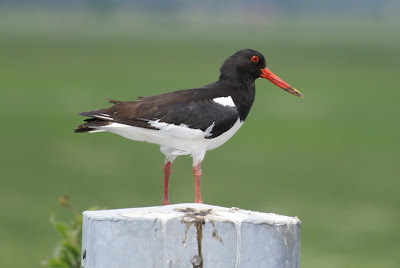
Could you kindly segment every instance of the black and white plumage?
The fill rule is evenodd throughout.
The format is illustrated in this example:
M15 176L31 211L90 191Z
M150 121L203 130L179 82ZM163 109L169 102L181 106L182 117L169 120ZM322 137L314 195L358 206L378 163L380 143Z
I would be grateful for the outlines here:
M84 124L80 125L74 131L78 133L87 132L91 133L104 131L116 134L132 140L148 142L160 145L162 153L166 155L166 163L164 167L164 193L163 204L169 204L168 193L168 182L171 171L170 165L178 155L192 155L196 189L195 202L201 203L200 188L200 177L201 173L200 164L204 158L206 151L214 149L222 145L234 135L242 125L248 114L255 98L255 79L261 77L267 78L275 84L293 94L302 97L301 93L294 89L270 72L266 67L265 58L259 52L249 49L245 49L237 52L226 60L220 69L221 73L218 81L199 88L171 92L148 97L141 97L134 101L126 101L108 100L114 105L108 108L79 113L89 117Z

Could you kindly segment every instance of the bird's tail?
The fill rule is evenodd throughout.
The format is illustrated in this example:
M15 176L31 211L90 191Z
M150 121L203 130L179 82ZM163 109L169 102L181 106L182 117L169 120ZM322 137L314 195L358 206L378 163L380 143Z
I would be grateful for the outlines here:
M101 109L97 110L93 110L79 113L79 115L90 117L90 118L84 120L86 123L77 126L74 131L76 133L88 133L101 132L105 130L99 130L98 128L109 124L109 120L106 120L104 116L102 116L103 112L107 109Z

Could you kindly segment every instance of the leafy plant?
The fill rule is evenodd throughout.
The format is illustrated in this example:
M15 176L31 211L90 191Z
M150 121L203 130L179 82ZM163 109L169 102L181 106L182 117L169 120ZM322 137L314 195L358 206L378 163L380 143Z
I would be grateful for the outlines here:
M42 265L46 267L59 268L81 268L81 254L82 232L82 214L74 206L70 204L68 195L64 195L58 199L58 203L61 207L69 209L72 212L73 218L71 221L67 222L56 220L55 215L51 215L50 220L51 223L61 237L61 240L55 245L54 250L53 257L47 260L42 261ZM90 210L99 209L96 207L92 207Z

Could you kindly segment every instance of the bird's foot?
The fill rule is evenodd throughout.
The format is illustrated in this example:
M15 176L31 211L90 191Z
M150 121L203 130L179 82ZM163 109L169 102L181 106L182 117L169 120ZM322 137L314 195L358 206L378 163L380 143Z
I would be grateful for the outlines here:
M163 200L163 205L170 205L170 201L168 200Z

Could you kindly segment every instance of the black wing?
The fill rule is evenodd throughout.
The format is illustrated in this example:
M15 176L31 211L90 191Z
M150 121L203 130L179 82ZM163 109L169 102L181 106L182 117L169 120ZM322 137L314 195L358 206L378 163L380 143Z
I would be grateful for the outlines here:
M213 101L214 98L228 96L223 90L215 91L212 84L199 89L183 90L147 97L140 97L135 101L124 101L108 100L115 105L107 109L101 109L80 113L80 115L92 117L85 120L87 123L78 126L75 132L86 132L92 130L97 127L115 122L144 128L157 129L148 122L158 120L170 124L179 125L183 124L195 129L205 130L214 124L211 133L207 138L213 138L220 135L232 127L238 119L239 116L236 108L222 105Z

